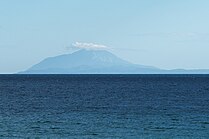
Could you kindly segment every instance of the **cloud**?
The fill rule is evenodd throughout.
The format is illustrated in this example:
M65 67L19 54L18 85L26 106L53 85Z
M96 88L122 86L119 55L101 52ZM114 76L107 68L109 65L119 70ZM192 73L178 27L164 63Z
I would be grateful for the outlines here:
M143 49L132 48L116 47L111 47L104 45L92 43L74 42L76 43L74 43L70 46L66 46L65 49L67 51L74 51L79 49L94 50L102 50L115 51L119 51L117 50L124 51L147 51Z
M107 49L108 47L104 45L97 44L93 43L88 43L76 42L72 44L73 48L83 49L92 50L93 49L94 50L103 49Z

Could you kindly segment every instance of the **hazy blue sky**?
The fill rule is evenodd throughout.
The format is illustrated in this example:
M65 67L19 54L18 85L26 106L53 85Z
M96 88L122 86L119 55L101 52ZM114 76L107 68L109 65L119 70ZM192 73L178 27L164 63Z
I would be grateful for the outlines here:
M92 43L101 44L110 47L115 54L123 58L135 63L155 66L161 68L169 69L178 68L209 68L209 0L0 0L0 73L12 73L26 69L47 57L54 56L72 52L65 48L76 42Z

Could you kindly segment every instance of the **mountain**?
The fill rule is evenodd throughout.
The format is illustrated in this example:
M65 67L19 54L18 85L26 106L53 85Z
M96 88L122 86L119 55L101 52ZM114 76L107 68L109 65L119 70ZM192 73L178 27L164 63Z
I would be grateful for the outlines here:
M119 74L144 73L156 73L160 72L160 70L154 67L133 64L122 59L107 51L103 50L88 50L82 49L71 54L67 54L54 57L47 58L25 71L19 73L22 74Z
M19 74L209 74L209 70L207 69L202 69L190 70L180 69L166 70L160 69L150 66L148 66L133 64L120 58L109 52L104 50L90 50L82 49L71 54L59 55L61 56L50 57L45 59L39 63L33 66L27 70L22 72L19 72Z

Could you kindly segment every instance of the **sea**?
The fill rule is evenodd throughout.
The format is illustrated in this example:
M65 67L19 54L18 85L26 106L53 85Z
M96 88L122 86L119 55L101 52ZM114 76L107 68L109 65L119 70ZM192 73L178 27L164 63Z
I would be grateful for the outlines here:
M171 139L175 138L180 139L209 139L209 75L17 75L13 75L0 75L0 138L5 139L21 138L32 139L60 139L113 139Z

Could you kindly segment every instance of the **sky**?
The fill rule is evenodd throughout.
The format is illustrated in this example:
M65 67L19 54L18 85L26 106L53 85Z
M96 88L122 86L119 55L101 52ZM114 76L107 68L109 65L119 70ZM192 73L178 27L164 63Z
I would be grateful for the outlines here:
M14 73L25 70L44 59L50 57L68 53L72 53L71 46L83 44L97 46L103 46L118 56L133 63L144 65L149 65L164 69L174 69L178 68L191 69L209 69L209 1L207 0L102 0L13 0L0 0L0 73Z

